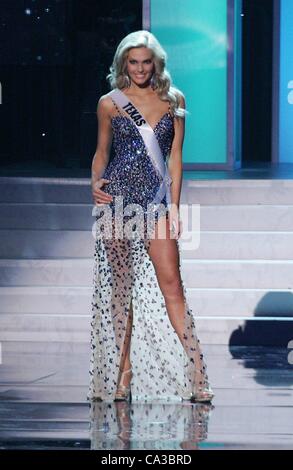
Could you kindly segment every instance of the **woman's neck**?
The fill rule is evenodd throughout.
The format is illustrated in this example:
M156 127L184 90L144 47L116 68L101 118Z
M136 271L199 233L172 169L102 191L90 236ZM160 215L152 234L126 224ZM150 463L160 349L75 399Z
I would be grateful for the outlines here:
M125 90L127 90L127 94L139 96L144 97L142 96L151 95L149 94L153 95L156 93L152 88L150 85L143 87L136 86L131 85L130 87Z

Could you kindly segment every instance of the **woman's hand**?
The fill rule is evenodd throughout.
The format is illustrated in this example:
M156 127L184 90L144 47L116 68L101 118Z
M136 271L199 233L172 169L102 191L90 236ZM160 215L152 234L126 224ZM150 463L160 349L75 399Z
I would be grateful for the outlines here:
M171 207L169 213L170 228L170 232L171 238L179 239L182 233L183 227L181 219L180 221L180 216L178 207L174 204L171 204Z
M92 187L92 194L96 205L99 206L110 203L112 200L113 202L113 197L100 189L102 187L106 184L110 183L110 180L105 179L101 178L94 183Z

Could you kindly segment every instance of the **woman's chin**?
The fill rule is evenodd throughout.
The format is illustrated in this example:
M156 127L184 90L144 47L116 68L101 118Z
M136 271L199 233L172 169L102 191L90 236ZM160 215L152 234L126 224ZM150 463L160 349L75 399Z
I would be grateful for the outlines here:
M144 79L139 79L136 77L131 79L133 80L133 82L138 86L145 87L149 85L149 79L142 78Z

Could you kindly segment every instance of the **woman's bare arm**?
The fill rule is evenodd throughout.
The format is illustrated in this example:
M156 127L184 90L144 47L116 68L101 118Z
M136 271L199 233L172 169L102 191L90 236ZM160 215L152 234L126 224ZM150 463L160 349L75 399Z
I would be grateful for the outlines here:
M176 205L179 210L180 203L180 199L182 183L182 150L184 138L185 130L185 118L175 117L174 120L174 130L175 132L170 153L168 165L169 172L172 179L171 190L171 202ZM185 109L185 99L183 94L180 98L180 107Z
M101 180L109 161L112 138L112 131L110 113L111 106L110 98L104 95L99 100L97 107L98 130L97 135L97 147L92 161L91 174L91 185L94 199L99 201L99 203L104 203L112 201L112 196L106 193L100 189L107 180Z

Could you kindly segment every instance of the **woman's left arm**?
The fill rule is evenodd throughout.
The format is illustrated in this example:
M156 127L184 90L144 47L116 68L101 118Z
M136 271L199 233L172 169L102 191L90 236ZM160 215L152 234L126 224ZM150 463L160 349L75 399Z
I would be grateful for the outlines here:
M170 189L171 193L171 199L170 224L175 224L175 237L179 238L181 231L179 221L180 200L182 184L182 171L183 167L182 160L182 152L185 130L185 117L174 117L174 136L171 149L168 163L168 167L172 182ZM180 107L185 109L185 99L183 94L180 98Z

